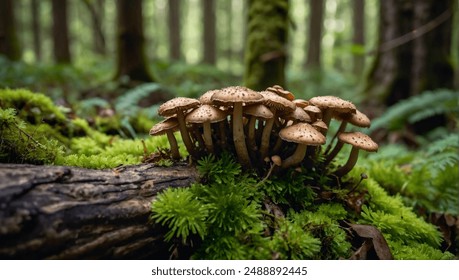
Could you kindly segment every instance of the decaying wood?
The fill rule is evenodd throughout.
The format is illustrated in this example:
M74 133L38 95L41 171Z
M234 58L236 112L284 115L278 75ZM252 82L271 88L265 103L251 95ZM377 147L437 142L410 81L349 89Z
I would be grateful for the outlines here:
M164 228L149 222L152 201L157 193L169 187L184 187L189 186L198 179L194 168L182 165L171 167L156 167L150 164L123 167L106 170L92 170L72 167L7 164L0 164L0 258L5 259L126 259L149 258L168 258L168 245L163 242Z

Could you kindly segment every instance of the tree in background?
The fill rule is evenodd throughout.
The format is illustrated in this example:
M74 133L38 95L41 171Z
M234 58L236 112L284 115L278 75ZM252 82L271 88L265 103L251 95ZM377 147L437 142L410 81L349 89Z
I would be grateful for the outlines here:
M67 0L52 0L52 9L53 27L52 32L53 36L54 58L56 63L62 63L66 64L71 62L70 46L67 10L68 9Z
M380 2L379 45L374 63L368 76L366 90L369 100L387 105L391 105L401 100L418 94L424 91L440 88L453 88L453 69L450 62L451 57L452 15L454 0L437 1L433 0L422 0L414 2L407 0L389 0Z
M180 4L181 4L179 0L169 0L168 18L169 28L169 57L172 61L181 59L181 50L180 17Z
M202 0L204 26L203 37L204 47L203 62L208 64L212 64L212 65L216 63L216 33L215 0Z
M288 0L274 0L270 1L256 0L249 1L248 24L248 33L245 60L244 85L255 90L262 90L275 84L285 86L285 79L286 49L288 30Z
M15 19L14 12L14 4L12 0L0 0L0 54L4 55L11 60L19 60L21 57L21 52L17 35Z
M310 6L309 25L309 36L307 37L308 41L307 58L306 57L305 67L309 69L321 69L321 52L322 32L323 28L324 8L325 0L309 0Z
M91 16L92 24L92 30L93 46L95 53L102 55L106 55L106 43L105 36L103 31L102 24L104 17L104 0L90 1L92 0L82 0L88 10Z
M129 77L131 80L147 82L153 81L152 75L148 70L146 56L144 47L145 41L143 30L142 5L142 0L117 0L117 68L115 79L125 76Z
M35 60L40 61L42 57L41 42L42 41L41 36L41 26L39 18L40 12L40 2L37 0L32 0L31 3L31 16L32 18L31 23L31 27L33 39L33 48L35 55Z
M364 23L365 7L365 0L353 0L353 6L352 13L353 11L352 20L352 35L353 33L352 41L354 46L353 51L353 72L356 77L360 77L364 68L365 60L363 53L364 46L365 42L365 27Z

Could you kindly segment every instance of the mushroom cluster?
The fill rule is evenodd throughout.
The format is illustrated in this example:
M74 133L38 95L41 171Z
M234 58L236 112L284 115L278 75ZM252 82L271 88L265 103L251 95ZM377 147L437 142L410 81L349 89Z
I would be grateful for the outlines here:
M323 153L327 165L333 160L345 144L353 145L348 161L333 173L340 178L348 173L356 163L359 150L377 151L378 146L370 137L359 132L345 132L348 124L360 127L370 127L370 120L350 102L334 96L317 96L308 100L296 99L292 93L275 84L263 91L258 92L242 86L233 86L205 92L199 99L180 97L174 98L164 103L159 107L158 114L166 119L153 126L149 134L153 136L167 134L173 159L178 160L180 156L174 132L179 132L186 148L192 159L197 159L210 153L217 155L225 151L233 152L243 168L264 171L267 166L276 167L280 170L313 162L321 148L325 144L329 125L332 119L342 123ZM338 142L332 147L335 138Z

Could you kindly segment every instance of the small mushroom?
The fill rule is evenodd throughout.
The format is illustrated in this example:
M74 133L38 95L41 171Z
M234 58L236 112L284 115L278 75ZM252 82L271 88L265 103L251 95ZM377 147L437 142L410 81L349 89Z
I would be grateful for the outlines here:
M245 87L237 86L225 88L213 94L211 100L217 104L229 106L233 106L232 124L233 126L233 140L238 158L244 168L251 168L251 161L247 149L243 127L243 114L242 110L243 104L251 104L260 103L263 99L262 95Z
M292 101L296 98L295 97L290 91L284 89L282 86L278 85L273 85L275 86L269 87L265 90L268 91L275 93L280 96L287 99L287 100Z
M279 137L286 141L291 142L297 143L297 147L293 154L284 160L281 167L283 169L298 165L305 158L306 152L308 146L315 146L324 144L326 140L324 136L309 124L307 123L297 123L297 124L287 127L283 129L279 132Z
M263 104L269 108L272 112L274 114L274 118L267 120L265 126L263 130L261 143L260 148L260 152L261 158L265 158L268 154L269 146L272 130L274 123L277 118L276 116L277 110L285 113L294 111L296 107L294 103L286 99L281 97L274 93L268 91L259 92L264 96Z
M356 111L355 105L349 101L347 101L335 96L318 96L310 99L309 102L314 105L320 108L323 112L322 121L329 127L330 122L333 112L346 113L352 113Z
M353 146L349 157L347 161L344 165L334 172L337 177L341 177L347 174L354 167L356 162L357 162L359 150L364 150L370 152L376 152L378 149L378 144L373 141L369 136L360 132L346 132L339 134L338 139L344 143L347 143Z
M254 151L258 150L258 146L256 142L255 130L256 126L256 122L257 120L265 120L270 119L274 117L274 114L270 111L268 107L267 107L262 104L254 104L256 105L251 105L244 108L244 114L250 116L250 118L248 126L248 142L250 150ZM259 121L259 126L261 125Z
M190 123L201 124L203 125L203 135L204 141L206 148L210 153L214 153L214 148L212 138L211 123L219 122L226 119L227 115L222 111L210 105L205 104L194 110L186 116L185 120Z
M175 116L170 118L166 119L156 124L150 129L149 134L152 136L154 136L166 134L170 145L172 158L176 160L180 159L181 157L179 151L177 142L175 137L173 133L178 130L178 122Z
M307 106L303 108L310 116L313 122L314 121L315 121L322 118L322 112L320 108L316 106L312 105L307 105ZM327 129L328 131L328 127L327 125Z
M196 108L200 105L199 101L195 99L183 97L176 97L164 103L160 106L158 110L158 114L165 117L168 117L176 114L177 120L179 125L179 129L182 136L183 141L190 155L195 157L196 153L188 131L186 126L184 112L190 109Z
M364 114L358 110L355 111L357 112L353 113L338 114L334 115L334 118L342 121L337 131L329 143L326 149L325 154L327 154L326 163L329 163L338 154L342 147L343 143L339 141L338 142L330 153L329 152L332 144L338 135L344 131L348 123L358 127L370 127L371 123L370 119Z

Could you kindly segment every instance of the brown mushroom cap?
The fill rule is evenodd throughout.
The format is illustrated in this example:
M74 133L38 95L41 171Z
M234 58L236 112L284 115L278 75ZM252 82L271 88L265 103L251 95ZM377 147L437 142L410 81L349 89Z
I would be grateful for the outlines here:
M304 109L305 108L309 105L309 102L307 100L301 99L296 99L292 101L296 106ZM320 110L319 108L319 112L320 114Z
M233 103L239 103L250 104L259 103L263 100L263 96L257 92L245 87L239 86L230 86L232 87L227 87L220 90L216 92L212 95L211 100L217 104L222 105L230 105Z
M279 132L279 136L284 140L290 142L307 145L321 145L326 142L326 138L311 125L307 123L298 123L287 127L283 129Z
M319 130L328 130L328 126L321 120L318 120L313 123L312 124L313 127Z
M329 108L334 110L334 111L346 113L349 112L353 112L357 111L355 106L352 102L344 100L338 97L334 96L318 96L310 99L309 102L314 105L320 108L321 109L327 109Z
M268 91L269 91L274 93L282 97L288 99L286 100L292 101L296 98L295 97L290 91L286 90L282 87L278 85L273 85L275 86L269 87L265 90Z
M225 119L226 119L227 115L226 113L217 108L210 105L204 104L191 112L186 116L185 120L190 123L203 123L208 122L213 123L221 121Z
M178 111L182 111L182 112L190 109L198 107L201 103L197 100L192 98L182 97L176 97L166 102L161 105L160 106L158 110L158 114L165 117L170 116L174 114Z
M168 131L178 131L178 122L176 118L174 117L172 117L164 120L156 124L150 129L149 133L151 136L155 136L164 134Z
M286 112L291 112L295 110L296 106L294 103L272 92L268 91L263 91L259 93L264 97L263 102L263 104L267 106L272 108L276 108L276 110L278 110Z
M340 133L338 137L340 141L344 142L349 144L360 149L370 152L375 152L377 151L379 147L377 143L372 140L369 136L360 132L342 132L344 133Z
M258 118L267 119L273 118L274 116L270 109L262 104L256 104L254 105L250 105L245 107L243 113L247 115L254 116Z
M297 108L293 111L286 115L282 115L281 117L287 120L297 121L310 123L312 120L308 113L305 112L302 108L298 107L295 107Z
M200 103L203 104L213 105L211 98L212 97L214 93L221 91L217 89L218 90L210 90L201 95L199 98Z
M370 127L371 123L370 119L364 114L357 109L355 113L349 114L337 114L336 118L349 123L356 126L361 127Z

